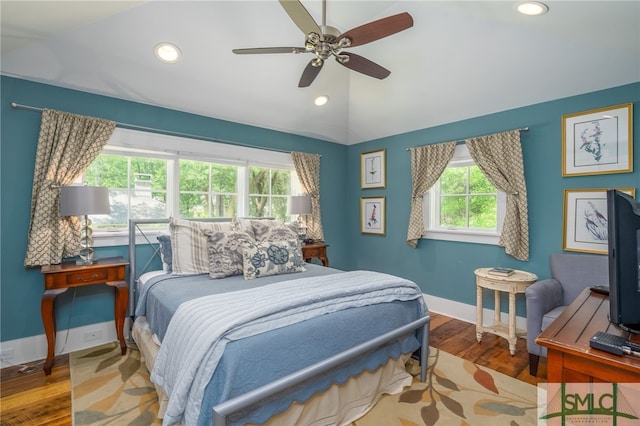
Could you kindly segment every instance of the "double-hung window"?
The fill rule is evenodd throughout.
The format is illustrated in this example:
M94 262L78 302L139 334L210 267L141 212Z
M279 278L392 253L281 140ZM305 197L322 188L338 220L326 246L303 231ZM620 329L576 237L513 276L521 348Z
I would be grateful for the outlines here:
M97 215L92 217L97 245L123 244L126 237L129 219L178 217L187 218L234 217L273 217L287 221L291 219L288 210L290 196L300 193L301 188L289 153L285 153L143 132L117 128L106 147L79 180L90 185L109 187L111 215Z
M489 181L472 159L465 144L458 144L454 156L437 182L423 198L423 205L425 229L424 238L477 243L497 244L502 227L506 206L506 194L498 190Z

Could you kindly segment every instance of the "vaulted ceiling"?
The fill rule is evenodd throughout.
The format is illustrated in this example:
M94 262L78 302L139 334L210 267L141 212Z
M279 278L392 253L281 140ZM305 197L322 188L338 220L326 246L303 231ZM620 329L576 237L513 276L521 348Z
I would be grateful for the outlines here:
M511 1L327 1L327 24L343 31L402 11L412 14L414 27L368 44L348 49L389 69L392 75L383 80L367 77L329 59L310 88L297 88L303 70L312 57L310 53L294 54L234 55L233 48L284 46L304 47L304 35L276 0L244 1L1 1L1 73L11 76L341 143L351 144L551 100L640 81L640 1L546 1L550 12L538 17L520 15ZM182 51L181 61L174 64L161 63L154 55L153 46L162 41L174 42ZM319 25L322 19L322 3L317 0L301 1ZM314 106L314 97L327 94L331 101L323 107Z

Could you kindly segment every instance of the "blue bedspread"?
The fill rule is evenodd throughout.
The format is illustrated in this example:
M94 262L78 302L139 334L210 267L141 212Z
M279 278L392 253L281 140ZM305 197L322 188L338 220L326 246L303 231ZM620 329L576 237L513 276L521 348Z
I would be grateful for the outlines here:
M160 382L170 398L174 396L174 404L170 404L165 420L167 424L181 420L183 408L187 409L182 424L211 424L211 406L236 396L347 349L414 320L427 313L419 289L411 282L415 295L395 301L363 303L341 309L331 307L325 315L312 315L304 314L305 318L283 327L259 331L250 337L238 340L228 339L225 350L217 360L207 379L198 385L202 394L189 404L187 394L178 395L177 405L174 385L183 379L170 376L167 370L174 361L191 358L184 355L192 349L174 358L166 352L171 344L163 345L156 364L160 370L153 372L154 380ZM136 313L147 317L155 333L164 337L167 330L163 329L179 305L195 295L199 297L209 294L243 288L265 287L274 281L291 280L301 276L331 274L339 271L309 265L311 272L249 281L210 280L207 276L173 278L166 276L155 280L155 284L147 286L141 295ZM230 419L230 424L261 423L273 415L284 410L294 401L306 401L313 393L325 390L332 383L340 383L366 369L373 370L386 362L388 358L415 350L420 344L413 335L403 340L361 358L340 369L254 407L248 412L240 413ZM198 378L205 363L197 361L189 375ZM188 362L178 367L178 372L190 367ZM302 288L304 281L296 280L297 284L291 288ZM323 278L312 280L316 284L325 282ZM326 277L326 283L332 282L337 277ZM182 335L186 331L182 328L174 334ZM198 347L199 337L190 344ZM262 288L262 296L272 291ZM260 308L269 308L270 303Z

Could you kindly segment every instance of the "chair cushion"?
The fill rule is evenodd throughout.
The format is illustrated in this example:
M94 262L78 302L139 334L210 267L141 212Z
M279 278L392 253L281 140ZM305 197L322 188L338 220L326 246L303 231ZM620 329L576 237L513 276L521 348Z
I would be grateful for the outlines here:
M564 310L567 306L558 306L545 314L542 319L541 331L545 330Z

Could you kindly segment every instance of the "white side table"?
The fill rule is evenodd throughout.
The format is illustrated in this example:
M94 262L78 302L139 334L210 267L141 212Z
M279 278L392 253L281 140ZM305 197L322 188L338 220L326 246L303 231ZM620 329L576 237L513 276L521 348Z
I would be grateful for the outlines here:
M526 288L539 278L534 274L519 270L514 270L514 273L508 276L500 276L487 273L492 268L479 268L474 271L476 278L477 295L476 318L476 335L478 342L481 342L482 336L485 331L503 337L508 340L511 355L515 355L516 342L518 337L526 337L526 330L516 329L516 294L520 293L524 293ZM483 326L483 299L482 294L483 288L494 290L494 324L490 326ZM509 311L508 324L504 324L500 318L500 292L508 292L509 296Z

